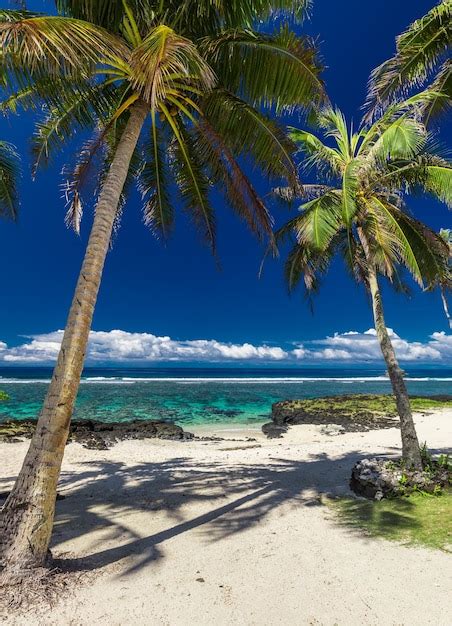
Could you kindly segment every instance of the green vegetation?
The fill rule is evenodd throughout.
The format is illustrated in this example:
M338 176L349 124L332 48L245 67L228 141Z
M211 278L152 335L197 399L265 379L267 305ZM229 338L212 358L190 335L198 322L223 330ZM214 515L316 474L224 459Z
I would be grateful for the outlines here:
M272 412L272 420L278 424L295 424L304 423L329 425L337 424L343 427L346 432L363 431L385 428L398 427L396 400L393 395L376 395L352 394L348 395L309 399L282 401L273 405ZM452 406L452 397L445 396L436 398L422 397L411 398L412 408L416 411L426 411Z
M1 390L0 391L0 401L5 401L9 400L9 395L5 392Z
M449 109L452 95L452 63L448 54L452 33L452 0L442 0L426 14L410 25L407 30L396 38L396 54L372 72L368 100L371 115L389 103L404 97L406 93L426 83L434 96L423 108L424 119L428 122L432 115L436 115Z
M303 129L292 129L292 137L305 157L304 168L306 177L314 169L314 184L300 184L295 194L291 189L283 190L282 197L291 199L300 198L299 214L276 232L277 243L292 242L285 266L285 278L291 291L302 282L308 295L315 294L336 256L342 259L347 270L357 282L363 285L371 298L375 330L396 400L401 429L402 455L405 461L418 469L422 468L421 456L404 376L397 359L391 336L386 324L379 277L386 278L395 289L407 292L402 275L409 273L421 288L432 289L439 284L450 287L449 246L439 234L412 217L405 202L405 197L420 190L451 207L452 203L452 162L442 155L422 120L423 106L433 98L429 90L403 101L388 106L373 124L367 126L363 120L359 131L355 132L340 110L329 106L314 116L318 135Z
M452 491L448 491L441 496L432 496L421 494L413 494L408 497L393 499L384 499L379 502L350 498L328 500L328 504L335 512L341 524L346 526L364 531L371 536L399 542L409 545L421 545L450 552L452 551Z
M0 141L0 217L15 220L17 217L19 203L17 186L20 175L19 157L13 145L4 141Z
M241 164L253 162L265 179L296 185L295 145L273 113L318 107L327 100L315 47L311 40L292 31L287 23L301 21L309 2L286 0L277 3L277 13L287 24L267 34L262 26L276 14L273 1L222 2L102 0L57 0L58 15L36 15L28 11L0 10L0 40L6 97L0 108L6 113L22 109L46 111L38 125L32 143L36 167L48 161L76 137L90 138L80 149L65 189L69 203L67 222L78 232L83 210L82 196L92 199L92 189L86 183L94 174L99 183L94 220L57 362L27 458L0 515L0 565L9 569L41 567L46 561L52 529L57 483L84 361L91 324L106 257L131 185L138 182L145 224L158 236L167 237L173 228L176 207L183 206L215 252L216 221L211 187L224 191L228 205L259 238L274 241L272 217Z
M366 413L369 417L376 416L394 417L397 416L397 409L394 397L390 395L368 395L355 394L351 395L298 400L292 400L279 404L284 405L284 409L298 411L303 411L311 413L320 413L324 414L330 412L339 413L346 417L352 417L358 414L362 415ZM450 407L452 403L452 396L449 400L425 397L411 397L411 404L414 411L420 411Z

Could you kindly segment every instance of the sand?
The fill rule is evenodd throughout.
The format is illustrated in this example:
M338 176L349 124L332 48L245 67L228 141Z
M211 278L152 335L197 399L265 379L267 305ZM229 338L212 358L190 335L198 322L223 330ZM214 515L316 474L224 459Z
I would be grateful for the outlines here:
M452 560L450 554L440 551L409 547L370 537L339 524L331 508L324 504L324 496L346 494L351 465L362 456L399 453L399 432L395 429L331 436L321 435L319 427L296 426L281 440L266 441L258 430L222 430L219 435L241 441L201 442L126 441L107 451L86 450L78 444L67 445L59 492L67 497L57 503L57 516L52 548L54 554L69 559L80 557L75 563L83 574L79 583L50 609L46 604L24 615L8 615L6 624L49 625L166 625L170 626L237 625L368 625L447 626L452 624ZM431 415L416 415L419 436L433 450L446 451L452 440L452 410L444 410ZM18 471L28 444L0 444L0 492L9 488ZM257 438L254 442L244 440L248 435Z

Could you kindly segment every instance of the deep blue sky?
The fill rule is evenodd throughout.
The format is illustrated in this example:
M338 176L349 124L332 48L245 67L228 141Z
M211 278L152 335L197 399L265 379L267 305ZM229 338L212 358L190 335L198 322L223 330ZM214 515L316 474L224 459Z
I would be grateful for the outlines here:
M213 338L227 342L286 342L323 337L336 331L365 330L372 326L371 315L365 295L346 276L341 266L335 267L326 281L312 316L300 293L289 298L282 280L281 263L270 262L261 281L256 278L262 251L242 224L218 202L219 229L218 246L223 270L218 271L210 253L185 219L181 218L171 241L165 246L155 240L142 224L138 200L135 196L126 208L121 229L108 259L93 325L96 330L120 329L147 332L182 339ZM31 182L27 163L24 168L21 216L18 224L2 223L0 229L2 264L2 305L0 309L0 339L11 345L22 342L20 336L48 332L64 327L67 311L81 261L90 224L89 210L84 220L80 239L64 227L64 203L59 191L61 163L41 172L36 182ZM432 0L366 2L354 0L338 4L328 0L314 0L313 18L303 29L318 36L327 70L324 76L332 101L357 120L365 95L366 83L370 70L393 53L395 36L411 22L431 8ZM447 330L438 295L415 293L409 301L386 290L387 323L408 339L425 339L433 330ZM27 154L27 140L32 132L32 120L22 116L1 121L1 137L15 142L22 153ZM435 228L450 225L450 212L428 199L417 200L411 204L417 214ZM32 8L53 7L53 2L29 2ZM10 6L2 1L0 7Z

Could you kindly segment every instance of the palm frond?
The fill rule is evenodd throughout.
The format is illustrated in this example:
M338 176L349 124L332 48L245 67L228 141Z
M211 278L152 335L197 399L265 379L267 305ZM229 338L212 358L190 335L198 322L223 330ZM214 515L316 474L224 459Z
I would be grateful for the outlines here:
M341 215L342 201L340 192L335 190L326 193L318 198L305 203L300 207L301 215L296 222L294 229L298 242L302 245L306 245L319 250L325 250L337 233L343 226Z
M238 97L224 90L216 89L209 94L202 102L201 106L203 115L218 134L223 137L223 141L236 156L243 155L251 155L254 163L261 168L263 174L269 177L286 178L295 181L297 177L293 157L296 150L296 146L277 123Z
M180 36L170 28L164 25L159 25L151 31L139 46L134 49L130 60L131 74L131 81L134 88L140 92L144 100L148 101L153 109L157 109L159 101L164 101L169 90L178 82L195 83L203 92L212 89L215 83L215 76L213 71L198 52L196 46L189 40ZM177 80L173 77L177 75Z
M17 219L19 201L18 198L18 190L17 186L20 175L19 157L14 146L8 142L0 141L0 217L12 219Z
M324 85L320 77L322 68L318 60L316 49L311 41L306 38L298 37L284 27L277 35L266 35L249 30L239 30L227 31L219 36L204 40L202 47L205 55L215 70L221 85L255 105L274 106L277 111L287 110L292 111L299 108L310 108L327 101Z
M302 279L308 294L316 293L320 289L321 278L327 271L335 252L335 246L333 245L326 251L322 251L303 245L296 245L289 251L284 268L284 272L289 291L293 291Z
M448 59L444 63L436 76L430 87L431 92L434 94L430 102L426 102L422 109L422 113L425 125L428 125L431 120L439 117L449 112L452 105L452 60Z
M174 156L171 164L177 164L173 171L186 210L192 218L197 227L201 229L215 254L216 244L215 219L209 197L210 183L204 171L204 165L199 158L199 154L195 148L193 138L177 118L173 117L165 105L161 104L161 108L166 120L174 135L173 152Z
M444 277L448 272L449 249L446 243L440 236L421 222L409 216L395 207L390 206L389 209L395 218L407 241L406 249L415 257L418 268L423 281L428 288L438 283L439 277ZM403 261L411 272L411 263L408 257ZM422 284L418 278L417 281Z
M139 179L139 188L143 201L144 222L156 236L162 235L166 239L172 230L174 219L174 210L170 200L168 176L168 166L162 129L158 127L155 115L152 115L152 126L149 140L146 145L145 158Z
M21 74L25 71L32 74L56 76L75 75L86 73L90 67L109 62L116 59L128 59L129 50L122 39L113 35L106 30L84 21L56 16L29 16L20 15L17 19L7 11L0 11L0 44L3 56L2 60L8 72Z
M450 47L452 36L452 0L443 0L423 17L415 22L401 35L397 39L396 43L397 51L393 57L375 69L370 77L368 104L373 110L383 107L389 102L401 95L405 94L413 87L417 87L424 83L442 60Z
M373 143L367 144L364 153L368 158L383 161L403 159L408 159L420 153L426 144L428 136L424 124L413 117L407 117L403 115L391 123L378 137Z
M118 107L124 92L123 88L118 90L112 85L96 84L91 85L87 83L79 89L75 84L71 90L61 90L59 98L53 98L54 102L47 112L44 119L36 123L36 130L32 143L32 150L34 157L33 171L35 172L40 165L47 163L52 154L65 146L66 142L78 131L91 128L97 124L104 126L108 124Z
M290 137L295 143L299 145L300 150L306 154L307 158L304 163L304 168L307 170L314 168L321 174L327 178L331 178L340 174L344 167L344 162L342 157L338 150L326 145L317 137L311 133L300 129L290 128Z
M357 205L356 198L359 186L359 174L358 176L359 161L355 160L351 160L346 165L343 172L342 181L342 214L344 222L349 228L357 210Z
M270 245L273 246L273 220L264 202L256 191L249 178L240 166L234 154L225 143L224 139L204 117L198 125L197 150L208 167L211 179L223 192L228 203L238 216L246 222L250 229L259 239L270 238Z

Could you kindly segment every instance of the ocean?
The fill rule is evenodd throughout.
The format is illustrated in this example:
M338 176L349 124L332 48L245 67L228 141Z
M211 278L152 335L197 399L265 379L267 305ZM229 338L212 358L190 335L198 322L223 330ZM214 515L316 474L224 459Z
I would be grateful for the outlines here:
M351 393L390 393L390 386L383 368L313 368L309 369L265 368L174 367L122 368L85 368L74 414L74 418L107 421L128 421L136 419L157 419L173 421L183 427L217 424L256 425L269 420L272 403L285 399L308 398ZM37 417L52 373L51 368L35 367L0 367L0 389L7 393L11 399L0 403L0 422L7 419L22 420ZM452 394L452 369L407 369L407 384L412 395Z

